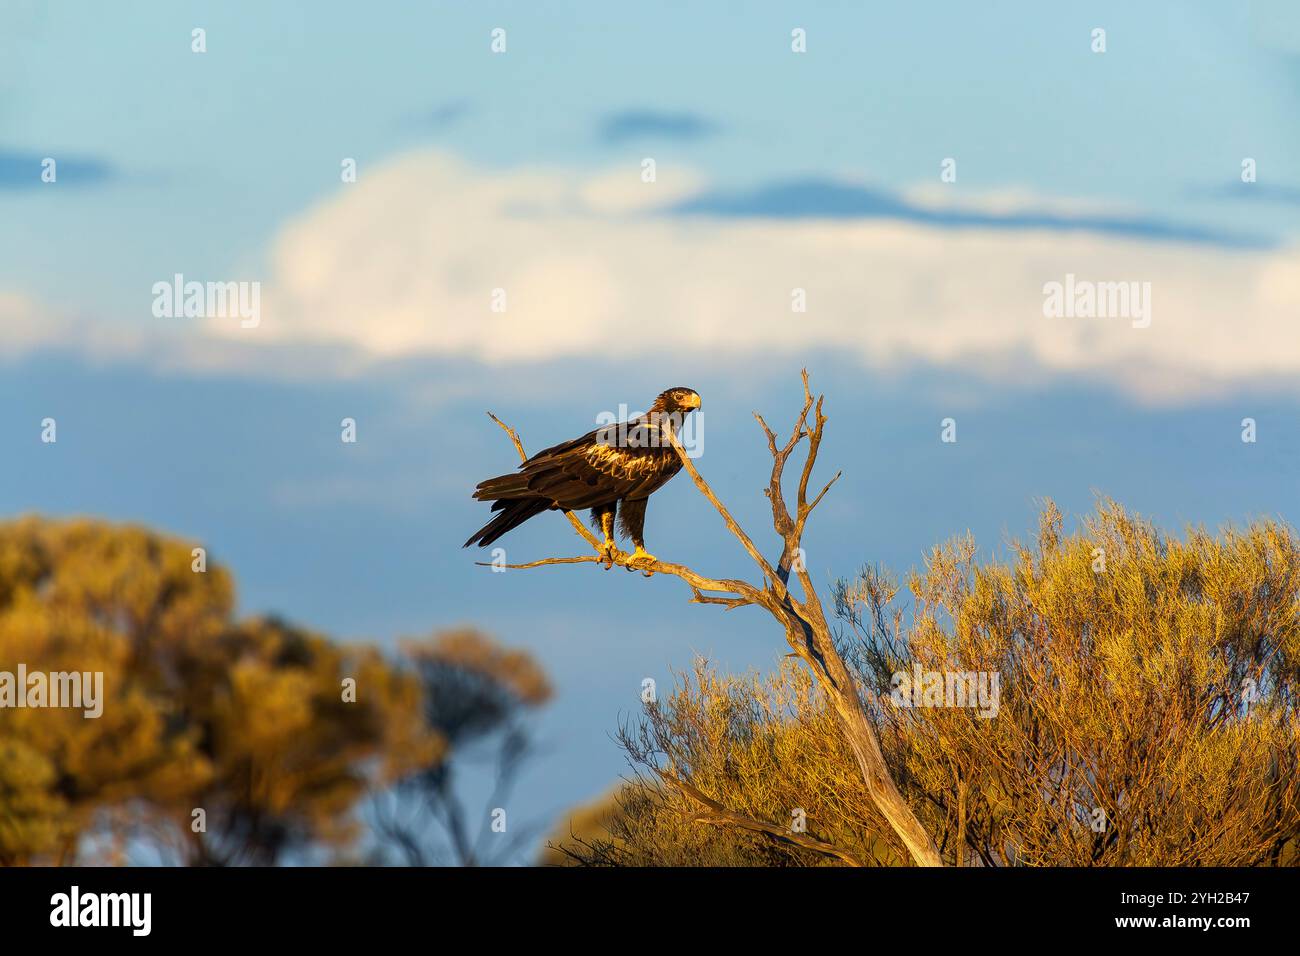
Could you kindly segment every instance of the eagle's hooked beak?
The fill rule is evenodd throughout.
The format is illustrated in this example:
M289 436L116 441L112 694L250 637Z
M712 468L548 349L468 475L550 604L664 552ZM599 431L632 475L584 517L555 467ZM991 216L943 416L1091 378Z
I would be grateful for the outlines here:
M682 405L689 409L697 409L701 408L702 402L701 398L698 394L694 394L687 397Z

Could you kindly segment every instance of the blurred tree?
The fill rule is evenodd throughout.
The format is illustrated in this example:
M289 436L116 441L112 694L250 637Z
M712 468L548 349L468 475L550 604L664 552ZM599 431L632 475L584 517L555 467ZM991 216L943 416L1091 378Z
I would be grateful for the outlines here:
M152 646L212 639L218 632L231 604L230 579L218 568L205 575L190 572L190 547L162 540L136 527L115 528L92 521L51 523L29 518L0 526L0 670L13 671L20 662L30 670L102 672L105 701L101 718L89 719L73 709L7 709L0 712L0 750L18 755L19 765L7 767L4 776L21 781L21 790L0 804L0 863L75 862L78 838L95 824L102 808L135 800L164 802L179 798L211 771L193 727L176 719L171 699L157 692L162 672L149 656Z
M895 606L898 587L873 569L837 587L837 612L846 629L839 638L893 776L950 865L1294 865L1300 861L1300 546L1291 530L1268 521L1213 536L1197 529L1174 541L1107 501L1074 537L1063 536L1061 515L1049 501L1035 547L1015 546L1015 562L977 565L969 538L934 550L924 570L907 581L914 601L908 615ZM622 732L623 744L643 771L620 793L599 834L560 838L554 849L570 862L599 865L827 863L898 866L910 858L866 792L842 733L820 687L789 660L772 677L721 677L703 662L672 696ZM898 677L922 673L999 675L995 717L961 706L900 706L893 696Z
M549 701L553 691L542 670L527 652L503 648L478 631L464 629L435 636L428 641L403 645L403 658L422 686L424 722L446 746L445 759L434 760L405 776L392 794L379 796L373 807L375 829L408 865L422 866L434 864L499 865L514 860L524 844L538 833L536 824L500 816L523 763L535 748L527 723L532 711ZM473 760L490 764L493 783L482 812L469 816L457 788L458 768Z
M408 659L388 660L373 647L344 645L273 618L234 619L234 587L228 571L216 564L195 571L191 544L140 528L91 520L49 521L32 517L0 525L0 670L103 672L103 716L87 719L79 709L0 709L0 864L74 863L99 846L115 862L130 841L146 841L167 859L194 865L273 864L295 851L340 852L357 838L360 801L402 780L421 779L449 793L451 752L504 727L512 762L522 755L522 730L509 724L519 703L532 707L550 695L544 676L525 654L499 649L484 637L457 632L414 647Z
M187 678L174 689L184 702L186 719L200 731L200 748L212 765L206 781L171 811L184 822L181 857L187 864L275 864L287 851L317 843L335 846L347 845L357 834L352 808L375 787L391 782L414 765L439 760L442 743L421 724L419 686L389 664L373 649L337 645L320 636L269 618L237 623L200 657L187 657L181 664ZM208 832L195 832L189 821L190 807L204 808ZM344 695L344 680L355 681L355 698Z

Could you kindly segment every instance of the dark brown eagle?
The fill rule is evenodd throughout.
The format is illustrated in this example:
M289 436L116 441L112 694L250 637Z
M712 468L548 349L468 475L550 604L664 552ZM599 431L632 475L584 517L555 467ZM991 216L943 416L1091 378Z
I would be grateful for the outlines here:
M631 562L655 560L645 549L643 531L648 497L681 470L681 462L665 433L670 426L678 434L686 415L701 406L700 396L691 388L677 387L661 392L647 413L625 422L602 426L576 439L542 450L521 465L518 472L482 481L472 497L493 502L492 510L500 513L464 544L486 547L512 529L543 511L591 509L593 522L605 536L601 553L607 569L612 566L615 548L613 530L621 502L621 530L636 546Z

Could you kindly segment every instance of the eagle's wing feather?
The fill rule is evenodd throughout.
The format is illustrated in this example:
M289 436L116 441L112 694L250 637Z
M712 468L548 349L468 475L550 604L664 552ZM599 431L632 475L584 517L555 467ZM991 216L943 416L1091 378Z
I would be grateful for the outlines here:
M671 447L653 447L647 427L630 425L624 439L608 428L597 429L577 439L543 450L524 462L517 473L488 480L479 484L474 497L480 500L495 500L497 508L505 500L526 497L544 498L567 510L579 510L608 504L625 497L645 497L676 472L680 465Z
M537 513L556 507L572 511L607 507L625 499L640 503L632 508L638 536L644 519L644 500L678 472L682 466L672 446L660 438L657 428L641 420L598 428L578 438L545 449L521 464L516 472L479 482L473 498L490 502L497 517L468 540L466 546L477 543L484 547Z

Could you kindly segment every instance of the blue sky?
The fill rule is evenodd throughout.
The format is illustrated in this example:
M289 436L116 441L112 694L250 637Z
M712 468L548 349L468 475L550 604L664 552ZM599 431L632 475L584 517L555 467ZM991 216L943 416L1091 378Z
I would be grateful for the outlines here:
M202 540L237 572L246 611L273 610L341 636L382 641L466 622L533 649L553 673L560 695L542 724L550 755L528 777L526 818L599 794L624 766L609 734L636 705L641 682L707 653L729 668L772 665L781 637L756 613L689 606L679 583L587 568L488 574L458 544L486 519L468 490L513 465L513 452L483 411L511 420L534 450L582 432L602 410L643 407L660 388L685 382L705 396L705 476L761 537L763 448L751 410L781 422L797 409L800 366L828 396L827 472L846 471L808 533L809 565L829 581L870 561L906 570L934 543L971 529L988 550L1031 529L1038 500L1049 496L1077 515L1103 492L1171 527L1292 513L1297 480L1300 288L1300 19L1283 4L822 4L662 5L614 10L603 4L7 3L0 45L0 426L7 453L0 488L5 513L91 514L140 521ZM722 576L749 570L704 502L680 479L654 498L647 531L653 551ZM153 316L151 286L176 275L263 283L262 326ZM1153 321L1045 319L1041 286L1066 275L1152 283ZM543 516L507 539L512 559L576 552L577 541L557 516ZM44 416L60 422L56 447L36 440ZM485 307L497 285L512 295L504 316ZM342 417L358 419L359 443L337 441ZM939 421L957 418L958 443L939 443ZM791 288L807 289L808 314L790 314ZM58 159L59 182L40 182L42 158ZM1257 419L1259 442L1240 442L1241 419ZM807 54L790 52L791 29L807 30ZM357 160L357 183L340 182L342 159ZM190 52L193 28L207 30L207 53ZM507 30L507 53L489 50L495 27ZM1258 182L1240 182L1245 157L1256 161ZM657 182L640 181L645 157L657 161ZM939 180L947 157L957 159L957 182ZM1106 29L1106 53L1090 50L1095 27Z

